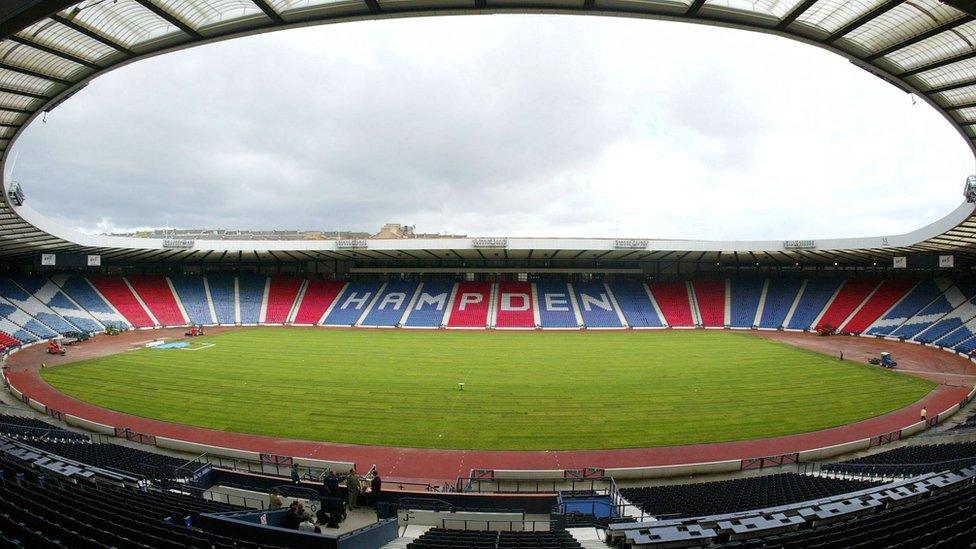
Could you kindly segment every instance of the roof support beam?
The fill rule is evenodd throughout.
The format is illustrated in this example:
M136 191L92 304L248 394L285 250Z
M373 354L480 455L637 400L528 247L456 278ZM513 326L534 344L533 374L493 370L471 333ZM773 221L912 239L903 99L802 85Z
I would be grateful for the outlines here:
M0 86L0 93L5 93L27 97L38 100L47 101L51 99L51 97L45 95L27 91L17 90L17 89Z
M845 35L892 9L897 6L903 4L905 0L889 0L872 10L871 10L860 17L852 21L839 29L829 36L824 42L831 43L839 39Z
M29 110L10 107L0 106L0 112L7 112L21 114L31 114L34 112Z
M9 64L0 62L0 69L3 69L22 74L36 78L45 80L67 86L74 85L71 81L66 80L54 76Z
M371 13L378 13L382 10L377 0L364 0L364 1L368 8Z
M278 24L284 23L284 21L280 14L275 10L264 0L250 0L254 4L272 20Z
M970 78L958 82L930 89L925 91L926 95L936 94L976 85L976 78Z
M195 39L202 39L203 37L200 33L179 19L171 13L159 7L150 0L134 0L138 3L162 19L181 30L184 33Z
M792 11L785 15L776 28L778 30L782 30L788 27L813 6L819 0L805 0L797 5Z
M942 107L947 111L964 110L962 109L976 108L976 103L969 102L971 103L966 103L958 105L948 106Z
M888 55L905 48L913 45L947 31L973 21L973 17L966 16L954 21L940 25L914 37L892 45L865 58L869 62Z
M705 3L706 0L694 0L689 7L685 14L687 16L693 16L697 15Z
M63 52L17 35L13 35L7 39L37 50L86 67L95 71L100 71L102 67L92 62L69 53Z
M920 73L936 69L959 62L968 60L976 57L976 52L966 52L968 53L961 54L923 65L901 73L897 77L904 78L914 76Z
M131 57L135 55L133 51L113 40L105 36L75 22L70 17L66 17L60 14L54 14L49 17L54 21L72 30L125 54L126 56Z

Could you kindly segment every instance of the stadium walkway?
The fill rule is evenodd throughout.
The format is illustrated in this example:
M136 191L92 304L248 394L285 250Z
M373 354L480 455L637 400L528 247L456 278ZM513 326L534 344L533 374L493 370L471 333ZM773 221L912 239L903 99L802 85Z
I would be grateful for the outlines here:
M74 346L67 358L46 355L42 344L17 353L8 359L10 383L23 393L55 410L111 426L125 427L141 433L210 445L268 454L355 462L361 471L375 463L390 481L452 482L459 476L467 476L472 469L571 469L589 467L610 468L669 465L743 459L785 454L839 444L892 432L918 421L920 408L925 404L930 418L960 402L968 393L976 367L965 359L936 350L913 345L861 338L836 338L838 344L855 344L858 350L845 351L845 356L853 360L864 360L870 342L874 345L872 352L883 347L891 351L906 369L940 372L954 370L964 375L955 377L953 382L939 386L920 401L908 407L869 420L821 431L767 439L667 447L605 450L559 451L502 451L446 450L365 446L293 440L207 429L138 417L101 408L62 394L42 380L38 372L40 363L55 364L115 353L153 337L181 337L183 328L150 332L129 332L105 342L107 336L83 347ZM803 346L821 346L827 344L822 339ZM795 333L790 339L805 337ZM654 428L650 419L647 428Z

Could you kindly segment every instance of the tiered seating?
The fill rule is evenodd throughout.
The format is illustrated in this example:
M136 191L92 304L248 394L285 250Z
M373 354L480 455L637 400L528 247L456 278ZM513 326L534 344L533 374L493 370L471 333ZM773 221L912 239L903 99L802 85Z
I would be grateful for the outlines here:
M157 320L163 326L177 326L186 325L188 321L183 314L170 287L166 277L154 275L131 275L126 278Z
M80 462L98 467L122 471L151 478L164 477L187 464L185 460L161 454L109 443L93 443L86 441L64 441L34 439L24 442L40 450Z
M126 328L130 326L129 322L104 299L99 294L85 277L56 275L51 280L62 289L62 291L76 303L106 327Z
M238 299L240 311L240 322L243 324L256 324L260 323L265 291L267 283L267 277L260 275L240 275L238 278Z
M785 320L799 291L803 280L787 278L775 278L768 281L767 293L760 320L759 327L763 328L778 329L784 327Z
M47 326L39 322L28 314L5 299L0 298L0 319L12 323L7 325L0 325L0 330L4 331L23 341L32 341L38 338L44 339L49 338L56 337L58 334ZM23 332L26 332L36 337L32 338ZM28 336L25 340L23 336ZM8 330L8 327L14 331Z
M490 303L491 284L486 282L460 282L447 323L448 327L487 327Z
M721 327L725 325L726 289L726 283L723 278L722 280L699 280L693 282L694 295L697 303L703 327Z
M357 323L367 309L379 290L382 283L375 281L357 281L348 283L343 292L339 297L337 302L323 323L327 325L340 326L351 326Z
M860 334L864 332L875 322L898 302L916 285L917 281L910 279L899 279L895 280L884 280L867 302L840 328L840 333Z
M976 464L976 442L963 442L926 445L910 445L859 458L823 465L821 470L838 473L855 473L891 476L913 476L929 472L938 472L948 470L956 470Z
M868 330L868 334L875 335L888 335L918 313L924 308L934 301L944 292L952 286L951 281L944 279L922 280L903 298L882 317L874 322Z
M231 325L236 324L236 304L235 277L224 275L208 275L206 278L218 324Z
M82 331L93 332L101 331L104 327L93 316L73 302L54 282L46 278L37 276L30 276L26 277L15 277L14 281L21 287L54 313ZM39 317L43 322L43 317Z
M0 435L20 439L25 438L29 439L44 438L55 440L64 440L87 441L91 439L86 435L66 430L36 419L24 417L0 414Z
M418 283L411 281L389 281L385 286L373 306L367 314L362 323L363 326L396 326L400 323L417 289Z
M940 347L951 348L956 348L971 338L976 334L976 316L961 326L933 342Z
M802 330L814 328L814 322L830 301L842 283L844 279L822 278L808 280L792 317L787 324L787 328Z
M500 282L497 286L497 294L495 302L496 317L495 326L502 328L530 328L535 326L535 304L532 297L532 285L528 282Z
M782 547L793 549L847 547L860 549L889 548L941 548L950 549L970 547L974 540L973 533L976 529L976 484L966 484L958 488L939 492L927 498L861 515L850 520L839 522L828 521L809 529L803 529L777 536L729 544L725 547L773 548Z
M272 276L268 292L268 298L264 323L281 324L286 322L301 288L302 281L296 278L287 276Z
M745 277L743 278L731 278L730 283L730 325L734 327L749 328L754 326L765 280L761 278Z
M915 340L924 343L932 343L942 338L948 334L960 328L965 324L976 317L976 303L973 302L975 298L971 298L914 337ZM968 335L962 338L967 339Z
M0 331L0 352L4 351L8 349L17 347L21 345L23 341L21 341L7 333Z
M412 308L409 312L404 325L411 327L438 327L444 324L445 317L455 284L453 281L439 280L429 280L421 283L417 299Z
M686 283L680 282L669 282L651 283L649 287L668 325L674 327L687 327L695 324L691 309L691 305Z
M648 294L646 284L634 282L618 282L610 284L611 290L629 326L634 327L661 327L665 324L655 309Z
M867 488L876 484L872 482L845 480L787 473L763 476L699 483L620 489L621 495L646 513L655 516L681 517L701 516L737 512L805 501Z
M949 313L964 303L972 297L972 286L967 285L953 285L924 308L889 334L895 337L909 339L916 336Z
M610 328L621 327L622 325L606 285L601 282L573 282L572 286L575 294L577 305L585 326L592 328Z
M309 280L293 320L293 324L303 324L312 325L317 324L322 320L325 313L343 289L345 282L341 282L318 280Z
M121 276L101 275L89 277L89 280L99 292L103 296L109 301L118 312L122 314L131 325L139 328L148 327L153 327L154 323L143 307L136 298L124 280Z
M216 323L212 316L208 301L203 277L187 275L188 276L170 276L170 280L189 319L190 323L203 325Z
M45 326L60 334L78 331L78 327L74 326L18 285L11 279L7 277L0 277L0 295Z
M575 549L583 547L566 531L505 531L499 532L491 531L455 530L440 528L431 528L421 536L407 545L407 549Z
M543 328L576 328L580 325L569 288L566 282L550 281L536 282L538 304L540 311L540 318Z
M824 326L832 326L835 330L839 328L868 297L880 283L875 279L850 279L843 282L841 288L822 315L814 328L819 329Z
M0 481L0 542L5 538L14 546L37 548L106 548L111 547L126 548L145 547L175 549L190 547L201 548L258 548L258 544L187 528L182 524L185 516L194 521L200 513L237 511L241 508L173 492L154 489L139 490L102 484L61 482L48 478L42 485L33 471L10 459L0 457L0 469L5 473ZM14 480L19 473L25 476L22 483Z

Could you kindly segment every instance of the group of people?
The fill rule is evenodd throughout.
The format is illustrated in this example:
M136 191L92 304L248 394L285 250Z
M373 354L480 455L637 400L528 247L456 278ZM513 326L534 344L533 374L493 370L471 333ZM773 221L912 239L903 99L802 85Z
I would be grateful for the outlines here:
M382 491L382 479L374 465L363 479L358 475L354 467L347 475L339 475L329 469L321 476L322 488L318 517L305 510L303 504L297 500L292 501L285 518L284 527L310 532L322 532L316 522L333 528L346 519L347 511L360 508L360 503L375 506L380 499ZM283 501L278 490L272 490L268 509L275 510L283 507ZM297 464L293 464L290 473L292 484L297 485L302 484ZM339 487L343 481L346 486L346 496L344 499Z

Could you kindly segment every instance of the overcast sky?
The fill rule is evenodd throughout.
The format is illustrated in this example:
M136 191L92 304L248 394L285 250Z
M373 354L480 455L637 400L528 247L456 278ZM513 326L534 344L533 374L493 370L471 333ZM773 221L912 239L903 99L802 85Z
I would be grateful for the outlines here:
M413 223L421 231L491 236L581 236L738 239L817 238L901 233L933 221L958 206L965 177L974 170L973 157L958 134L933 109L826 51L773 36L678 23L591 17L494 15L363 22L284 31L200 47L135 63L97 80L32 127L17 144L15 175L35 209L89 233L142 227L377 230L385 222Z

